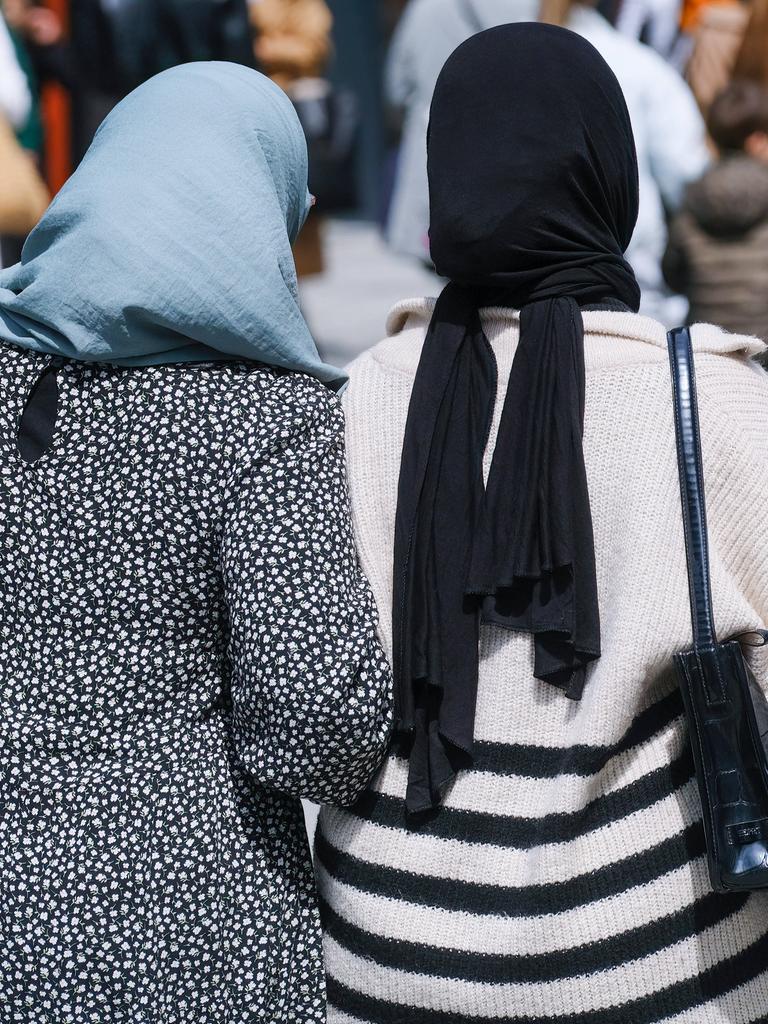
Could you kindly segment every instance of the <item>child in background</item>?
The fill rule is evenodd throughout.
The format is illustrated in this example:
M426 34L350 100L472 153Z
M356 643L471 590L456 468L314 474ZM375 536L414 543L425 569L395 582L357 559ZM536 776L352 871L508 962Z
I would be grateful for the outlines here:
M690 302L689 321L715 323L734 333L751 334L768 341L768 89L755 82L734 81L713 101L709 116L709 130L721 157L699 180L688 187L682 209L671 225L669 245L664 260L664 274L670 287L686 295Z

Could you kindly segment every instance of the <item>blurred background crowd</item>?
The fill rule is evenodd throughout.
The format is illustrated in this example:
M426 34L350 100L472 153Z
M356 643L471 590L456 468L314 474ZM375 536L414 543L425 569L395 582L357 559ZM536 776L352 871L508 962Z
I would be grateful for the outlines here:
M103 118L125 93L164 68L190 60L225 59L258 67L291 95L310 144L310 188L319 200L295 250L304 307L325 357L341 365L382 336L387 308L398 299L417 294L436 294L442 285L430 267L425 141L430 99L441 66L457 44L476 32L509 21L542 20L570 27L590 40L613 68L626 95L637 142L641 193L640 219L628 254L643 290L643 311L670 326L693 318L768 338L768 0L372 0L0 0L0 250L2 266L18 261L26 235L80 159Z

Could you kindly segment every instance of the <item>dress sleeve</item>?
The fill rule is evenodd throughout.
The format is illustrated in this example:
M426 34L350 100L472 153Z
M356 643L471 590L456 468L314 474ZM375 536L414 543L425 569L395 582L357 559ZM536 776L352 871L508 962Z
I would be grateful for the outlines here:
M378 618L370 586L359 565L352 534L344 457L343 415L337 400L329 394L313 423L248 469L239 481L222 538L222 568L228 612L233 720L237 745L246 769L263 785L321 803L346 805L357 799L384 756L392 724L391 672L377 635Z

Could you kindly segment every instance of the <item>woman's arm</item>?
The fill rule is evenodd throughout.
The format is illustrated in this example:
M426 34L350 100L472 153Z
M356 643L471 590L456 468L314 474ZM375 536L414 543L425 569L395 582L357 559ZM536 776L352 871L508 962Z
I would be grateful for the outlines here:
M351 529L344 458L343 415L337 400L327 392L313 421L248 471L241 480L223 537L222 566L230 619L229 655L232 667L232 696L236 736L243 762L256 779L264 785L321 803L349 804L357 798L382 760L391 730L391 672L376 633L378 620L370 587L359 566Z

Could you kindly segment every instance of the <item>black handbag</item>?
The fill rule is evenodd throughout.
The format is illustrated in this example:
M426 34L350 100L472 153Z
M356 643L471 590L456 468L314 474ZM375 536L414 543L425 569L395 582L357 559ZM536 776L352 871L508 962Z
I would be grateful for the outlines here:
M668 340L673 386L678 459L693 629L693 649L675 655L674 662L683 699L702 806L710 879L715 892L732 892L768 888L768 700L746 663L741 644L754 640L753 646L763 646L768 640L768 632L760 630L717 642L712 606L707 528L693 353L688 328L670 331Z

